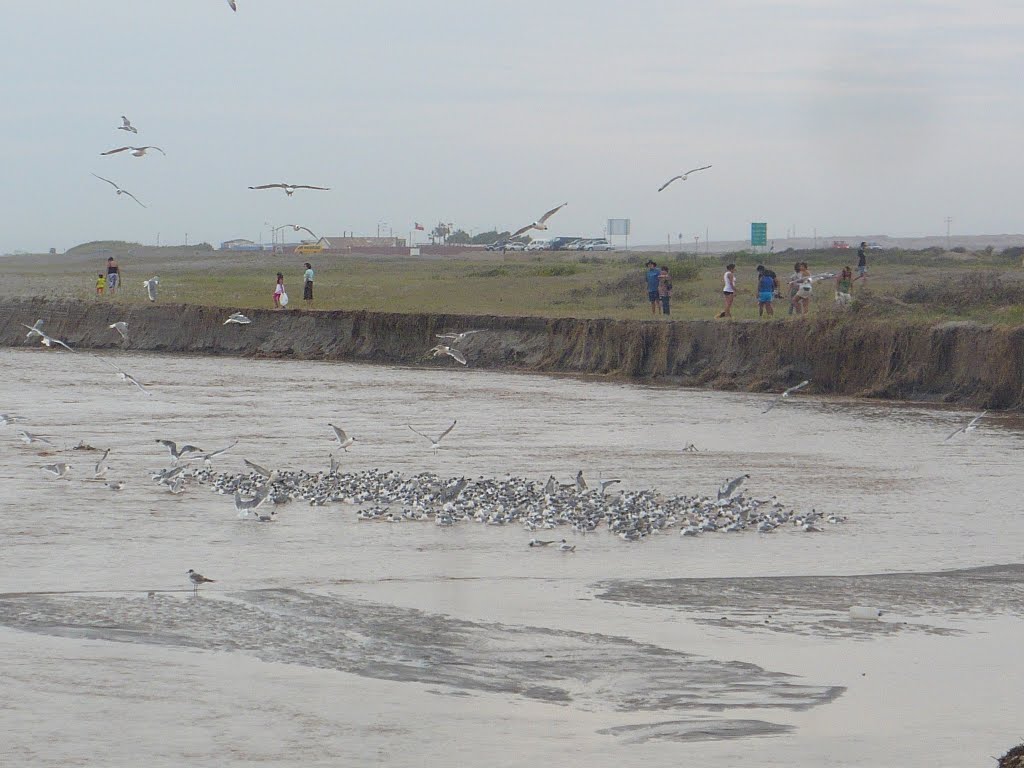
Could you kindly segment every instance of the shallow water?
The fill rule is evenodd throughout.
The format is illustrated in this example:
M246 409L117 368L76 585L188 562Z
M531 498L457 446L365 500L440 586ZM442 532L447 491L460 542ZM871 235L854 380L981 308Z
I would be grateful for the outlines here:
M0 707L0 758L55 766L102 755L109 765L247 764L259 760L282 765L444 765L483 758L500 766L570 757L599 766L689 759L716 766L754 759L765 765L935 764L981 764L1016 741L1024 676L1015 662L1024 590L1017 568L939 575L934 572L1020 562L1024 519L1017 513L1024 488L1019 458L1024 436L1019 417L994 413L974 433L943 439L973 414L901 404L824 400L800 394L765 415L766 396L654 388L465 370L414 370L323 363L122 355L116 361L151 389L149 399L87 354L3 350L2 411L25 416L25 423L1 427L0 671L13 694ZM358 441L342 458L343 468L496 477L620 477L625 487L710 495L725 478L749 471L748 493L850 518L818 535L791 530L682 538L675 531L629 544L605 533L563 534L578 546L572 555L526 547L531 534L516 527L357 522L354 507L287 505L272 526L238 520L230 499L193 484L177 497L150 482L148 472L169 465L159 437L214 450L240 440L215 466L242 472L242 458L279 468L326 470L332 449L327 421L343 426ZM99 454L72 449L80 442L110 450L108 476L128 483L120 493L88 480ZM849 605L875 605L886 611L881 622L850 622ZM435 435L457 417L459 423L437 452L405 425ZM192 598L184 573L191 567L217 580ZM52 453L17 441L19 426L55 442ZM69 481L51 478L38 468L58 460L74 465ZM130 739L108 727L111 720L132 722Z

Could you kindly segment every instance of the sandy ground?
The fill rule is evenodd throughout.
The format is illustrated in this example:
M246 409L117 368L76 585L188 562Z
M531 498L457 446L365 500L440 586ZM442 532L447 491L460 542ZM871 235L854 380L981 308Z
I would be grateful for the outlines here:
M0 472L5 513L0 518L0 670L7 694L0 706L0 760L14 764L182 765L445 765L476 760L507 767L542 761L595 765L840 765L981 765L1017 740L1023 676L1016 663L1024 589L1019 562L1024 523L1017 512L1024 485L1017 458L1024 436L1018 416L996 414L973 433L943 440L969 413L800 397L763 416L764 396L668 390L462 370L417 370L299 362L120 355L117 362L152 387L149 399L85 356L4 350L3 410L27 421L0 428ZM342 466L489 477L619 476L625 487L709 493L726 477L749 471L751 493L850 517L823 533L718 534L692 539L667 534L630 545L603 532L573 536L575 554L529 550L529 532L509 526L359 523L353 507L290 504L272 526L238 520L230 500L193 484L176 497L149 482L148 471L168 465L157 437L193 442L208 450L241 441L217 466L241 472L243 457L276 467L323 469L330 452L328 420L358 437ZM97 454L73 449L81 441L110 451L110 476L128 483L119 493L87 480ZM457 416L459 425L436 454L404 425L434 432ZM849 605L876 605L887 612L879 623L850 622ZM190 566L217 580L192 598L184 573ZM16 440L18 427L43 435L56 445L44 451ZM57 460L73 464L70 480L50 479L39 467Z

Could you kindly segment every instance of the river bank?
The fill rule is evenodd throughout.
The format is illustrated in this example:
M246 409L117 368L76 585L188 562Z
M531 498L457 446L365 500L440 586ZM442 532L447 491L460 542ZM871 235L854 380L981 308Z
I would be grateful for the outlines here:
M440 332L481 329L459 345L473 367L495 370L599 376L633 381L730 390L770 391L810 378L813 391L823 394L955 403L995 409L1024 409L1024 327L997 327L968 322L927 323L858 316L827 315L800 322L645 321L350 311L243 310L252 320L251 325L223 325L229 313L224 308L177 304L130 305L38 298L0 301L0 346L22 347L27 343L23 326L44 318L47 332L76 348L267 358L368 362L394 365L457 366L451 358L432 359L424 356ZM127 343L109 326L119 320L130 324Z

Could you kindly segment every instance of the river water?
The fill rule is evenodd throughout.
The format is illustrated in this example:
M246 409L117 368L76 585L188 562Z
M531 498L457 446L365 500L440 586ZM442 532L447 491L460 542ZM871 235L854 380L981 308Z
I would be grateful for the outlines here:
M975 414L917 405L825 399L800 393L764 415L767 396L657 388L449 368L420 370L340 364L120 354L111 358L150 389L149 398L86 353L4 350L1 410L25 419L0 428L0 681L0 763L7 765L349 765L444 766L466 763L628 765L981 765L1019 740L1024 673L1017 662L1024 591L1021 451L1024 427L1017 415L991 414L971 433L944 438ZM814 535L796 530L680 537L676 530L630 544L605 533L552 532L577 544L572 554L526 547L532 534L516 526L360 522L352 505L286 505L270 526L238 519L230 498L193 483L177 496L151 482L149 472L170 466L160 437L214 450L239 441L214 467L240 473L243 458L274 468L327 470L332 449L328 421L345 428L357 443L340 456L344 472L374 468L457 477L558 479L616 477L629 489L711 494L724 479L749 472L748 494L849 518ZM75 447L110 448L108 478L126 481L121 492L89 480L100 454ZM437 451L405 426L436 435L456 418L459 423ZM193 597L185 573L190 567L216 580ZM879 622L850 621L852 604L881 608ZM60 460L74 466L66 479L51 478L40 467ZM20 443L18 428L45 436L54 446Z

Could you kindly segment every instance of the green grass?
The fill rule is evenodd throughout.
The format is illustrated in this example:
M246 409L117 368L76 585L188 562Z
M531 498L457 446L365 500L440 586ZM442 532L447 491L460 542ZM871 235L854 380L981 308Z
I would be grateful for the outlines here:
M815 272L834 271L857 258L855 252L807 251L760 256L749 253L697 258L676 253L550 254L474 254L470 257L441 259L361 257L323 255L311 258L317 271L315 309L360 309L377 311L651 319L643 266L648 258L669 265L675 289L671 319L712 319L721 310L723 265L730 260L738 264L738 294L732 311L735 319L756 319L755 266L763 257L782 279L790 273L793 260L808 260ZM155 274L160 276L159 300L164 303L192 303L237 308L271 307L275 272L284 272L293 308L301 307L302 257L291 255L225 253L179 248L147 248L107 242L121 263L124 288L117 296L95 297L95 279L107 255L89 252L0 258L0 296L69 297L123 303L146 303L141 281ZM1024 308L1013 301L988 301L984 290L964 301L950 301L949 285L979 274L987 281L1019 280L1022 269L996 254L938 256L931 252L872 252L869 284L855 283L855 294L865 299L861 311L912 320L966 319L1013 325L1024 323ZM828 281L817 284L811 313L833 311L833 285ZM941 300L929 302L931 285L946 286ZM776 301L776 319L787 319L787 300Z

